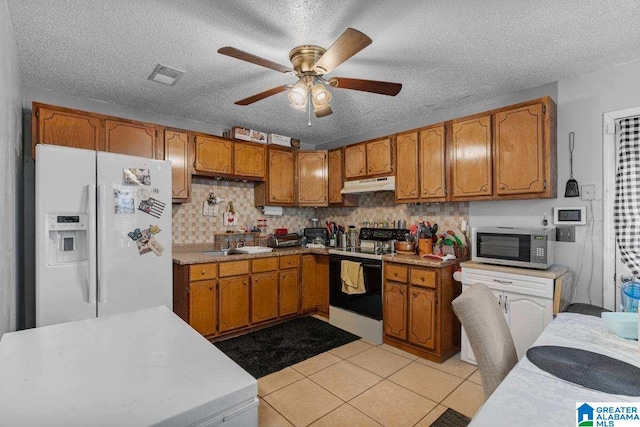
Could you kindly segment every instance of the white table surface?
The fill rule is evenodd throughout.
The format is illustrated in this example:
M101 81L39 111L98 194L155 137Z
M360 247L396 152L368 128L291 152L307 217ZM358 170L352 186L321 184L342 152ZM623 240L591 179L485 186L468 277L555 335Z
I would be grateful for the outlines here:
M558 378L538 368L524 356L473 418L470 427L495 426L530 426L534 425L563 426L576 426L576 402L620 402L625 401L636 402L640 401L639 397L610 394L586 388ZM560 313L548 326L532 346L554 345L577 348L605 355L625 362L640 368L640 354L637 341L623 339L608 331L602 319L598 317L569 313Z
M257 395L257 381L164 306L128 313L4 334L0 342L0 426L103 426L188 425L209 415L253 398Z

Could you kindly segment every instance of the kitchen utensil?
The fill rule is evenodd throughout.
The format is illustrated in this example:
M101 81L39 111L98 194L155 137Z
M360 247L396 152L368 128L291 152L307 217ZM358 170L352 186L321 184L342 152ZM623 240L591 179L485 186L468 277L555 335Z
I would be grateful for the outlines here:
M311 218L310 221L312 222L312 226L313 228L317 228L318 227L319 219L315 218Z
M400 229L406 229L406 220L398 220L398 223L397 228Z
M436 223L435 222L431 228L431 232L433 236L434 235L437 233L438 229L438 224Z
M579 189L578 182L574 179L573 174L573 162L574 140L574 136L575 136L574 132L569 132L569 140L570 162L570 177L566 184L565 193L565 197L579 197Z
M447 230L447 234L453 237L453 238L458 245L461 246L463 245L461 240L456 236L455 232L451 230Z
M400 253L404 252L405 253L410 253L408 252L414 253L415 251L415 244L414 242L402 241L396 241L395 246L396 251Z

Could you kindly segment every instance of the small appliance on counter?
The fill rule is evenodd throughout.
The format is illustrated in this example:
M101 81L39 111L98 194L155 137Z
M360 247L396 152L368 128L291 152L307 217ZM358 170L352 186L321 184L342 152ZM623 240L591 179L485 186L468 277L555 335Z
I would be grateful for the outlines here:
M311 243L320 245L321 244L325 246L328 244L329 237L327 228L323 227L313 227L309 228L305 228L303 233L307 243Z
M545 270L554 264L555 234L555 228L529 228L507 227L484 227L472 229L472 260L476 262L501 265Z
M292 247L301 246L301 238L298 234L294 233L290 233L283 235L270 235L267 239L267 246L273 248Z

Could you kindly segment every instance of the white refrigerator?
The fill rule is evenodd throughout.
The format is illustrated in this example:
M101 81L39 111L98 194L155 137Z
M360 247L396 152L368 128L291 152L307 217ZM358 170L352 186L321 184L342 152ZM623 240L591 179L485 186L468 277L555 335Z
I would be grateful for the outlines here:
M132 311L144 308L164 305L172 310L171 199L171 162L110 153L47 145L36 145L36 327Z

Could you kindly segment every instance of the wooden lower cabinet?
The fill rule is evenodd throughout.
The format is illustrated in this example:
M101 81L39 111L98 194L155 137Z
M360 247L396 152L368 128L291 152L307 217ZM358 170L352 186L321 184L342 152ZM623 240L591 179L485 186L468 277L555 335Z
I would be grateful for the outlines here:
M271 272L252 276L251 281L251 323L257 323L273 319L278 316L278 272Z
M299 276L297 268L290 269L279 271L279 308L278 312L279 316L286 316L299 313Z
M302 256L302 305L301 310L304 312L314 311L320 314L328 316L329 306L329 257L326 255L306 254Z
M191 326L200 333L205 336L216 334L217 309L216 292L217 281L213 280L206 280L204 281L194 282L189 285L189 317L188 321Z
M451 307L451 303L461 292L461 284L453 279L453 273L458 267L458 263L442 267L426 267L396 263L384 262L384 296L383 316L384 342L390 345L420 356L440 363L460 351L460 324Z
M385 284L383 304L384 310L383 314L384 322L384 335L390 336L405 340L407 336L407 300L406 296L407 290L407 285L388 281Z
M204 336L211 338L246 332L254 327L262 327L286 317L294 317L301 313L301 288L300 284L301 258L299 254L284 254L280 256L271 256L221 262L173 266L173 311ZM313 310L316 311L316 304L325 306L324 311L328 314L328 256L324 255L317 264L324 267L314 270L315 276L324 277L324 288L326 292L326 299L322 292L315 293Z
M249 276L240 276L238 277L225 278L219 280L219 333L243 327L249 325Z

